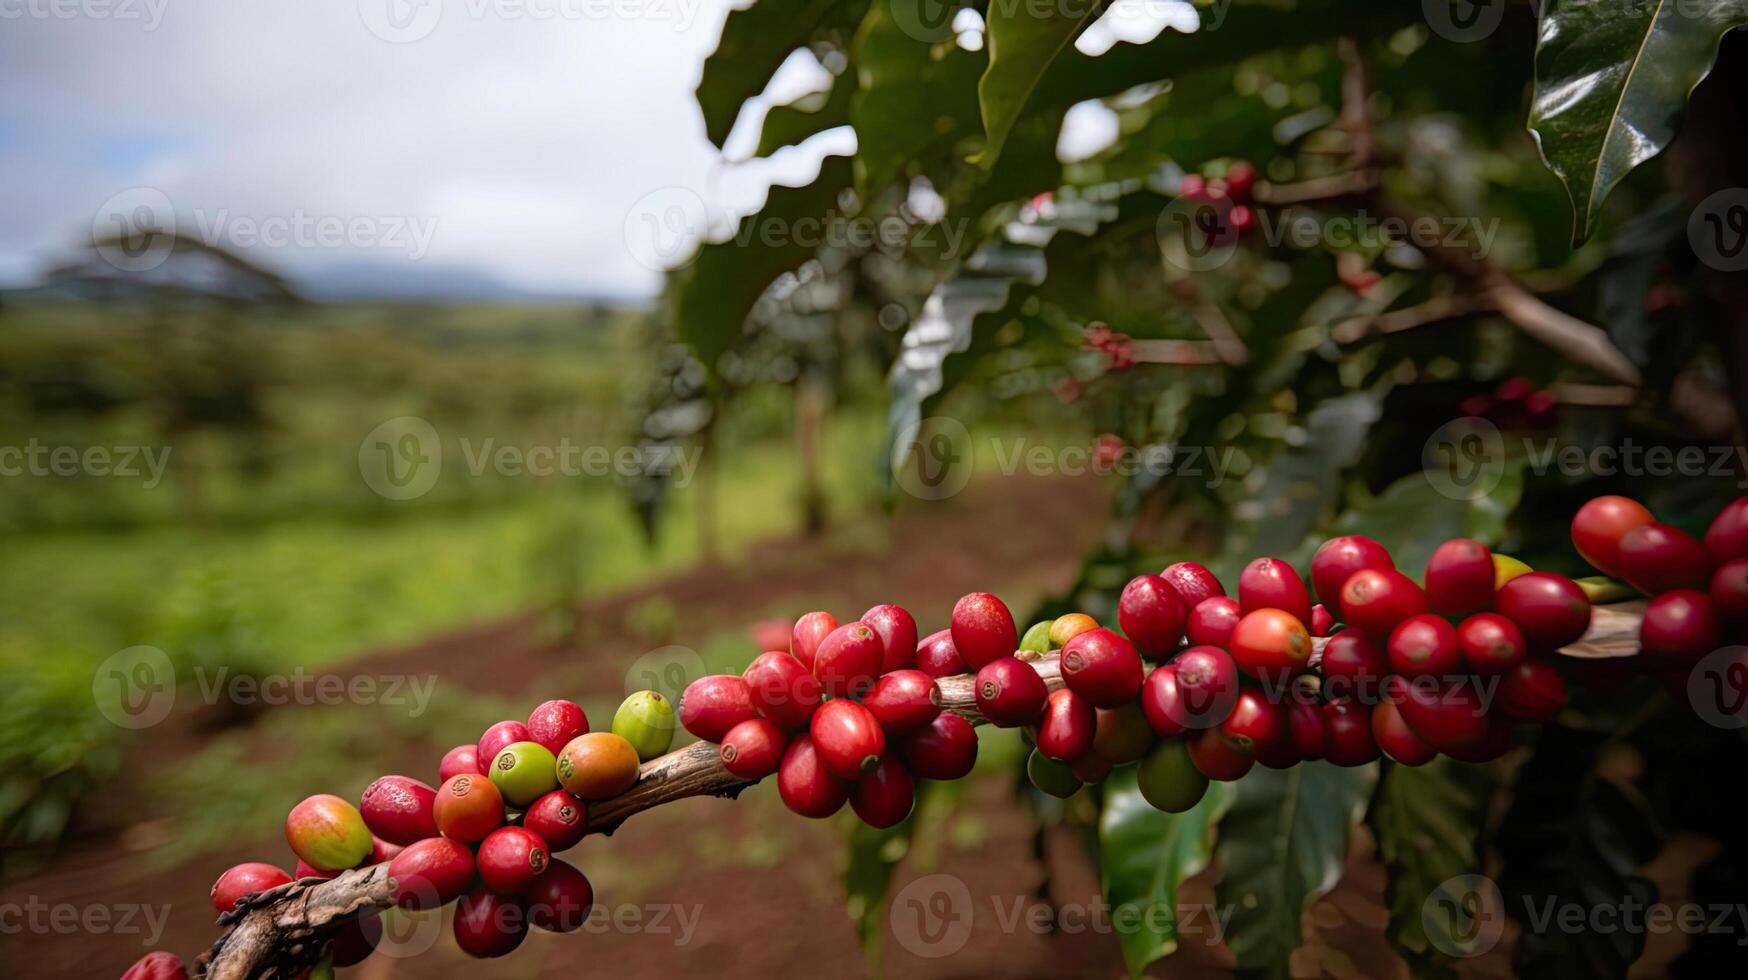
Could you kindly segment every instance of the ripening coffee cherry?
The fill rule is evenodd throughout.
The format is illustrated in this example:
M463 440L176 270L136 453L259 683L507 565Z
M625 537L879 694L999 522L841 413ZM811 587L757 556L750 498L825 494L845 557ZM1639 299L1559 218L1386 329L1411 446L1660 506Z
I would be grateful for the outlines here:
M1325 646L1319 668L1325 694L1331 697L1347 697L1369 703L1376 699L1389 668L1385 653L1366 631L1350 627L1337 632Z
M1312 607L1312 615L1311 622L1306 624L1312 637L1317 638L1327 637L1335 626L1334 616L1324 604L1318 603Z
M370 854L372 846L371 834L358 810L341 798L325 793L307 798L295 806L287 816L285 827L287 841L298 858L319 871L338 871L356 867Z
M918 630L914 617L902 607L890 604L872 606L859 620L873 629L881 643L883 655L880 673L888 673L909 667L913 664L918 640Z
M1045 653L1054 648L1049 639L1050 630L1056 620L1043 620L1033 624L1024 633L1021 638L1018 650L1023 651L1041 653Z
M370 832L390 843L404 846L425 838L439 836L433 813L436 790L421 781L398 775L381 776L369 785L361 796L359 810Z
M483 733L476 746L476 762L482 773L486 773L492 762L505 747L516 742L532 741L532 737L523 721L507 720L494 724Z
M976 670L1001 657L1009 657L1017 650L1018 636L1013 616L1006 605L997 597L988 593L971 593L957 601L951 615L950 628L954 646L970 668Z
M718 754L725 768L736 777L747 780L758 781L778 770L788 742L788 736L776 723L766 718L755 718L739 723L725 735L720 745Z
M1092 753L1114 765L1121 765L1139 760L1155 742L1155 736L1139 704L1132 701L1118 707L1096 709Z
M1190 755L1187 740L1180 738L1163 739L1146 754L1137 770L1138 788L1143 798L1156 809L1170 813L1182 813L1194 807L1206 794L1209 778L1197 768Z
M915 658L916 667L933 677L954 676L969 672L969 668L954 646L950 629L943 629L922 640L918 646Z
M455 775L466 774L475 774L484 775L478 763L476 742L451 748L443 757L440 764L440 784Z
M853 622L837 628L821 642L815 654L813 672L825 694L835 698L859 696L880 673L884 650L879 637L870 627L860 622Z
M438 908L466 893L475 876L476 863L473 851L463 843L446 837L438 837L411 844L390 862L389 873L396 905L415 910L426 910Z
M167 951L154 951L147 954L131 965L120 980L188 980L186 969L179 957Z
M1315 552L1310 564L1312 585L1317 597L1332 608L1338 604L1342 587L1351 575L1363 569L1386 571L1395 570L1394 562L1388 551L1376 541L1363 535L1346 535L1326 540Z
M1509 619L1496 613L1484 612L1467 617L1457 628L1457 641L1463 664L1471 672L1484 675L1494 675L1506 672L1528 656L1527 642L1519 628Z
M1708 595L1720 622L1734 626L1748 625L1748 559L1731 559L1720 564L1712 575Z
M1406 677L1449 677L1459 672L1462 664L1457 632L1445 618L1428 613L1411 617L1397 625L1390 635L1386 645L1386 654L1393 672Z
M1726 506L1716 517L1705 534L1704 545L1714 562L1721 563L1742 558L1748 558L1748 497L1742 497Z
M589 723L582 709L571 701L555 699L545 702L534 709L526 723L530 741L537 743L554 756L574 738L589 731Z
M465 843L477 843L504 822L504 804L501 795L487 776L462 774L451 778L440 787L433 805L434 820L443 836Z
M885 734L875 716L861 704L845 699L834 699L825 703L814 715L809 726L813 748L827 771L841 780L854 780L871 771L877 766L886 748Z
M1053 621L1049 633L1051 648L1061 648L1078 635L1100 628L1096 620L1082 613L1069 613Z
M1096 711L1092 705L1070 689L1064 688L1050 693L1047 699L1043 718L1038 725L1036 736L1037 750L1050 760L1065 763L1071 763L1092 750L1097 721Z
M848 798L852 784L834 776L828 771L809 735L798 735L790 741L778 771L778 787L781 798L787 807L801 816L819 819L831 816L841 808Z
M1518 625L1533 650L1551 651L1579 640L1589 628L1592 606L1580 587L1568 577L1548 572L1530 572L1514 578L1498 591L1494 608Z
M594 901L592 885L581 871L564 861L553 858L545 871L530 884L525 899L530 924L547 932L568 933L577 930L586 922Z
M996 727L1011 728L1034 724L1041 718L1048 691L1046 684L1030 665L1008 655L986 663L977 673L974 687L977 706L985 718Z
M1328 739L1327 761L1337 766L1354 767L1365 765L1377 760L1380 753L1372 732L1370 720L1371 708L1350 699L1341 698L1325 702L1321 707Z
M1230 652L1239 669L1257 679L1283 681L1286 677L1307 668L1313 647L1312 639L1302 622L1286 611L1276 608L1261 608L1245 614L1233 630L1230 640Z
M1253 766L1255 761L1254 746L1246 739L1242 741L1228 736L1219 727L1191 734L1185 741L1187 751L1195 768L1210 779L1220 781L1234 781L1243 777Z
M1072 763L1052 759L1035 748L1028 758L1027 773L1029 781L1041 792L1060 799L1067 799L1079 791L1083 784L1075 775Z
M1202 729L1216 726L1225 721L1236 702L1239 690L1238 670L1232 658L1224 650L1210 646L1197 646L1188 649L1178 655L1171 665L1175 671L1182 717L1176 719L1188 729Z
M1393 701L1406 722L1421 739L1440 751L1473 744L1486 733L1486 708L1475 685L1466 678L1455 681L1438 681L1427 677L1413 681L1403 680L1398 687L1401 697Z
M1495 600L1497 603L1497 591L1510 581L1534 570L1527 564L1513 557L1496 553L1493 556L1495 571L1495 587L1496 593Z
M900 742L899 753L915 776L938 780L954 780L968 775L976 763L978 744L975 728L964 718L954 712L942 711L931 723L928 729L905 738Z
M630 694L615 712L610 731L632 745L640 760L648 761L664 754L669 750L678 725L674 705L658 691L646 690Z
M532 831L523 827L507 826L493 831L481 842L476 855L477 872L483 884L499 894L522 894L537 875L545 870L550 856L545 841Z
M1479 542L1468 539L1452 539L1443 543L1435 550L1428 563L1424 578L1426 595L1431 609L1448 616L1461 616L1490 608L1494 599L1496 574L1490 550Z
M273 865L257 862L250 862L234 866L221 874L212 887L210 894L215 909L220 913L232 911L239 900L250 894L261 892L289 883L293 880L284 870Z
M1720 646L1721 636L1717 615L1707 594L1692 589L1681 589L1654 596L1646 606L1639 633L1640 645L1648 662L1660 666L1689 667Z
M1231 635L1242 615L1238 601L1227 596L1215 596L1201 602L1192 609L1186 624L1187 639L1192 646L1210 646L1225 648L1229 646Z
M1206 599L1225 595L1224 588L1216 576L1205 566L1197 562L1184 561L1168 566L1160 574L1183 598L1187 607L1192 609Z
M888 733L894 736L903 736L925 729L939 712L939 691L933 677L917 669L900 669L881 676L865 693L861 702L874 716Z
M1370 718L1374 740L1381 751L1392 760L1400 764L1413 767L1424 765L1436 757L1439 751L1416 734L1403 718L1397 705L1386 699L1374 707Z
M1287 722L1287 739L1300 761L1316 761L1326 757L1329 749L1329 737L1324 714L1316 701L1302 699L1288 701L1285 707Z
M1154 660L1162 659L1175 651L1181 640L1190 609L1181 596L1162 576L1142 575L1134 578L1126 585L1119 599L1119 624L1123 632L1139 651Z
M1712 560L1707 548L1686 532L1669 524L1651 523L1632 528L1620 538L1618 560L1622 578L1647 595L1656 595L1680 589L1703 589L1707 587L1712 569Z
M558 756L556 767L560 783L570 794L585 800L599 800L617 796L635 784L639 775L639 760L637 752L625 738L608 732L592 732L575 738Z
M686 730L698 738L710 742L719 742L729 729L740 722L756 716L750 685L742 677L733 675L709 675L691 682L682 694L678 711L679 721Z
M827 635L838 628L838 622L830 612L816 611L805 614L796 621L792 629L790 653L811 671L817 648Z
M555 789L536 800L524 813L522 825L537 834L548 843L549 853L556 854L573 848L587 833L587 810L585 804L564 789Z
M521 897L494 893L484 886L461 897L453 913L452 928L457 945L467 955L477 958L497 958L514 951L522 942L528 931L526 911Z
M756 710L785 729L799 729L805 727L822 700L822 690L818 680L801 661L792 655L779 651L760 654L744 671L742 677L748 687L751 700Z
M1507 717L1525 722L1546 723L1553 721L1564 708L1568 697L1565 680L1556 668L1545 661L1531 658L1521 662L1504 675L1496 695L1496 708Z
M1286 714L1281 704L1271 700L1256 688L1246 688L1241 690L1231 713L1221 725L1221 732L1241 746L1248 746L1253 756L1259 750L1274 746L1288 736Z
M1343 622L1378 636L1387 636L1399 622L1428 611L1427 599L1422 589L1407 576L1393 569L1366 568L1353 573L1342 586L1339 602Z
M1096 707L1110 708L1132 702L1139 692L1144 676L1144 667L1136 648L1121 635L1102 628L1083 633L1071 639L1063 649L1060 660L1060 671L1066 686Z
M1262 609L1276 609L1287 613L1302 624L1310 619L1311 602L1310 596L1303 581L1291 565L1279 559L1266 557L1254 560L1242 571L1239 581L1238 594L1241 611L1246 614Z
M1638 502L1626 497L1608 495L1594 498L1582 506L1574 516L1570 530L1572 542L1581 556L1599 571L1611 577L1620 577L1619 548L1621 539L1630 529L1655 522L1652 513Z
M501 751L492 763L489 777L508 806L518 809L524 808L559 785L554 755L536 742L515 742Z
M866 824L877 829L889 828L903 821L911 812L915 797L914 778L897 757L887 756L873 770L862 777L851 792L850 802L853 810Z

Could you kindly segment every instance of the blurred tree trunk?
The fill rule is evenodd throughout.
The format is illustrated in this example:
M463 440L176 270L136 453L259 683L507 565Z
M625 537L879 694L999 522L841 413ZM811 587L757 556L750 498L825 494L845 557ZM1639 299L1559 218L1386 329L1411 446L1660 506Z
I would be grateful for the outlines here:
M801 472L801 499L804 533L810 537L820 536L825 531L827 522L824 493L820 473L820 462L826 401L823 387L804 372L794 386L794 421Z

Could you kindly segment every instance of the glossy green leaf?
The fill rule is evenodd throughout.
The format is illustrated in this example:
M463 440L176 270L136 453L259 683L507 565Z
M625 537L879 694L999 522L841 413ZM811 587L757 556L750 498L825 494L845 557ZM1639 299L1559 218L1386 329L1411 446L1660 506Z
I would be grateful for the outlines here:
M1583 242L1593 232L1602 204L1617 184L1635 168L1663 151L1675 136L1680 115L1692 90L1711 70L1723 33L1748 22L1748 6L1738 0L1645 0L1628 4L1603 0L1545 0L1541 16L1535 66L1535 91L1529 120L1547 166L1564 182L1575 212L1574 242Z
M818 134L850 123L850 101L855 88L855 72L851 69L836 77L830 89L825 92L813 93L792 103L772 107L767 112L762 123L757 156L766 157L785 147L797 145Z
M1045 72L1100 7L1094 2L1061 4L993 3L986 13L986 40L990 59L978 88L987 143L977 161L987 169L998 160L1009 133L1026 108Z
M921 10L936 0L892 0L872 6L857 32L852 51L858 82L850 113L858 138L858 190L866 200L884 190L910 165L931 176L948 160L958 140L981 131L975 85L987 62L986 53L967 51L950 42L934 44L915 36Z
M706 60L695 96L704 117L707 138L721 148L733 127L745 101L763 92L775 72L792 53L808 44L823 27L858 14L862 4L831 0L803 0L797 3L780 0L757 0L751 6L730 12L715 50Z
M1156 810L1141 797L1133 767L1125 767L1106 782L1099 831L1104 896L1109 907L1126 962L1132 975L1138 975L1151 963L1176 951L1181 932L1218 929L1211 917L1178 923L1176 903L1179 885L1207 868L1214 851L1214 828L1230 804L1235 791L1232 784L1213 782L1201 802L1181 815ZM1209 930L1201 937L1211 940L1217 934Z
M857 819L848 834L846 859L842 875L848 913L856 925L858 939L873 975L878 976L882 959L880 941L887 919L887 895L893 871L909 850L913 827L914 814L891 828L875 829Z
M1216 858L1222 871L1217 890L1220 908L1230 916L1225 937L1241 971L1255 970L1286 977L1289 955L1301 942L1300 918L1305 905L1337 884L1345 863L1351 830L1361 818L1378 776L1376 765L1347 769L1316 761L1281 770L1258 767L1235 784L1236 796L1219 826Z
M1489 767L1464 763L1442 756L1421 767L1393 765L1384 774L1371 822L1387 873L1386 902L1391 912L1390 937L1410 963L1415 976L1450 975L1453 952L1467 948L1462 923L1453 922L1442 906L1429 900L1441 884L1459 876L1481 873L1477 844L1480 829L1485 824L1495 776Z

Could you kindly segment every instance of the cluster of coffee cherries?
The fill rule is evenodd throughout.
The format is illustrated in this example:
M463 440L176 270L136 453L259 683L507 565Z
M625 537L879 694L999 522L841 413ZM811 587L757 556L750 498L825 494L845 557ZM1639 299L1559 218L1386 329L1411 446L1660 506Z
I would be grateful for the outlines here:
M1556 422L1557 401L1550 392L1536 389L1533 381L1524 377L1514 377L1502 382L1489 394L1474 395L1462 401L1460 408L1463 416L1483 418L1502 429L1542 429L1550 427Z
M1254 167L1246 161L1237 161L1226 167L1222 176L1211 176L1201 173L1186 174L1181 183L1179 197L1184 200L1211 205L1218 218L1218 229L1209 238L1220 244L1228 244L1255 228L1257 222L1253 198L1258 175Z
M1096 322L1089 325L1086 329L1083 342L1085 347L1102 352L1106 356L1108 370L1124 370L1136 364L1133 357L1131 338L1127 335L1113 331L1108 325L1101 322Z

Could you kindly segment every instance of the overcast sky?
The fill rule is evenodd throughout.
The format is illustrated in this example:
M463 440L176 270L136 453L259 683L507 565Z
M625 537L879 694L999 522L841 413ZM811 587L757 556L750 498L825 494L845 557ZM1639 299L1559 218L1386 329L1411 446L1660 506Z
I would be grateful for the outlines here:
M692 91L733 0L0 0L0 285L28 284L42 268L142 206L173 211L177 225L292 273L342 261L409 262L478 271L524 289L546 293L648 295L658 286L660 257L626 236L645 211L671 215L676 202L736 213L752 209L773 177L790 183L813 174L823 153L853 150L854 135L841 130L768 160L733 165L707 141ZM772 93L781 102L820 83L824 70L804 55L788 63ZM739 145L757 137L744 118Z

